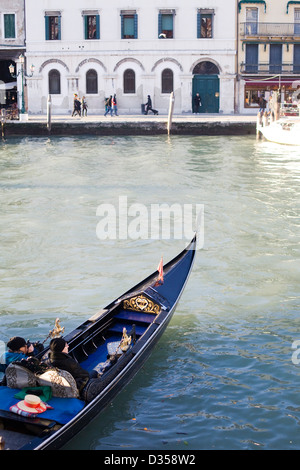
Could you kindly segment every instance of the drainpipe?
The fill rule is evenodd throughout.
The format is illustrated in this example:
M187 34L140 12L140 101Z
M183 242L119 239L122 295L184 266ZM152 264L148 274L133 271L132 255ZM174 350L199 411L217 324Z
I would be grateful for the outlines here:
M26 0L24 0L23 4L24 6L23 5L24 13L24 46L26 46Z
M23 65L21 62L21 78L22 101L21 114L25 114L26 110L25 109L25 89L24 84L25 80L26 62L26 0L23 0L23 33L24 37L23 44L23 49L20 54L19 59L22 55L23 57ZM26 88L26 95L27 93L27 86ZM27 100L27 106L28 104L28 98ZM16 73L17 71L17 66L16 68ZM18 75L20 72L19 70Z
M235 4L236 12L236 48L235 69L235 77L234 98L234 111L235 115L238 111L239 107L239 95L238 76L239 56L239 26L238 5L238 1L240 0L236 0L236 6Z

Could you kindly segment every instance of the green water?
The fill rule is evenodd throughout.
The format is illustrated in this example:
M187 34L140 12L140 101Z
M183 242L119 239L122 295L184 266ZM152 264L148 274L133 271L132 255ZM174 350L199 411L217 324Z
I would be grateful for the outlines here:
M300 367L293 359L293 342L300 339L299 316L299 210L300 156L297 149L256 141L255 137L150 137L92 138L10 139L0 144L0 181L1 233L0 268L1 320L0 341L6 342L13 334L43 341L58 316L68 332L156 269L161 254L167 262L185 246L186 239L99 239L95 231L98 223L97 208L103 204L117 205L120 197L126 197L129 205L140 204L148 208L153 204L204 204L204 245L198 252L193 271L171 323L145 366L109 407L67 445L67 449L137 450L256 449L299 449L300 408L299 389Z

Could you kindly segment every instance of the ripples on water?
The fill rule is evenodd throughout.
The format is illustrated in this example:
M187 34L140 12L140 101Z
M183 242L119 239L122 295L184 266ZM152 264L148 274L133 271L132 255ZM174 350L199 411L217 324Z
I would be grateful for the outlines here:
M118 204L118 196L127 196L129 204L137 202L147 205L158 203L204 204L205 217L204 248L198 251L194 269L173 319L157 347L143 369L106 410L66 447L70 449L155 449L170 450L223 449L295 449L300 447L299 426L300 413L299 386L300 366L292 363L292 343L300 338L298 314L299 256L299 190L300 168L299 150L257 141L252 137L156 137L91 138L10 139L0 147L1 240L0 269L2 307L0 313L2 342L14 334L44 340L58 315L67 332L136 283L156 268L163 251L165 262L183 248L183 240L136 240L100 241L96 236L96 208L103 203Z

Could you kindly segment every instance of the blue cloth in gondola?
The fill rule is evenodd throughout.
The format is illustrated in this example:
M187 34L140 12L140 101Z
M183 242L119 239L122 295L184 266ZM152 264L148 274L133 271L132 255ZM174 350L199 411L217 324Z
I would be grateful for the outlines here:
M71 419L79 412L82 410L85 405L85 402L79 399L75 398L64 398L52 397L48 403L53 409L47 409L46 411L39 415L39 417L56 421L61 424L65 424ZM5 386L0 386L0 409L7 411L9 411L10 407L15 405L17 401L15 395L21 390L17 389L12 389Z

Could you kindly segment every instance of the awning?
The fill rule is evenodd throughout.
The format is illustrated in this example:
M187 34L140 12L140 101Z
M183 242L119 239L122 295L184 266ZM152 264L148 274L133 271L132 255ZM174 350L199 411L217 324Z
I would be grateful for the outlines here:
M13 87L17 87L17 81L16 81L5 83L0 81L0 90L9 90L15 88Z
M248 4L250 3L255 4L264 4L264 10L266 13L266 1L264 0L240 0L238 4L239 10L240 12L241 10L241 4L245 3Z
M288 14L289 10L289 6L293 4L300 5L300 1L288 1L287 5L287 9L286 13Z
M290 87L296 90L299 85L300 87L300 79L292 78L281 78L280 81L278 76L277 78L265 79L244 79L245 83L245 85L253 87L260 87L277 86L277 87L281 86Z

